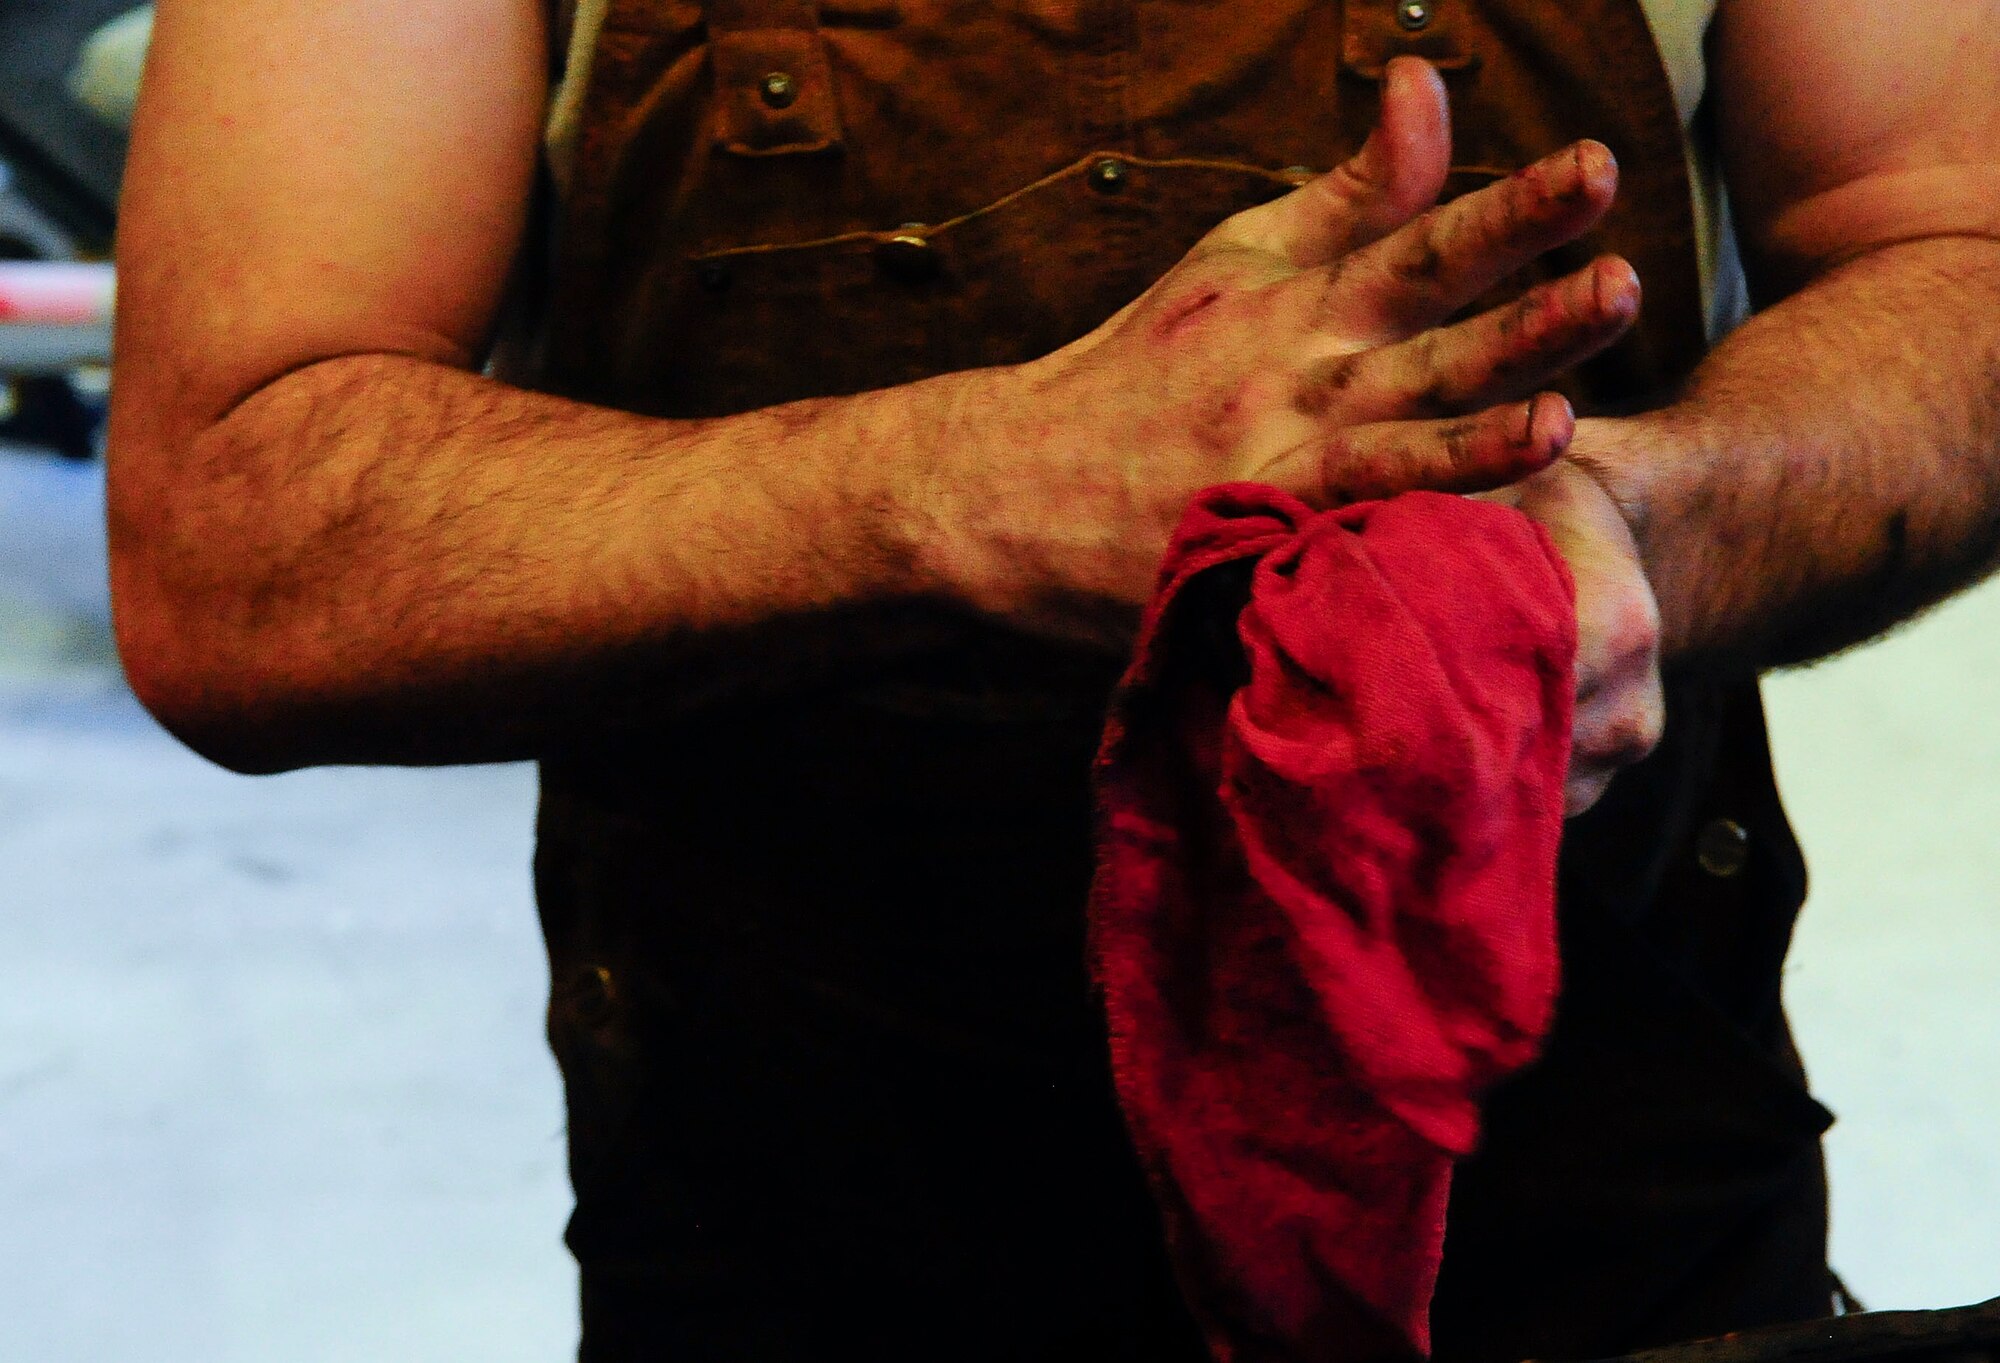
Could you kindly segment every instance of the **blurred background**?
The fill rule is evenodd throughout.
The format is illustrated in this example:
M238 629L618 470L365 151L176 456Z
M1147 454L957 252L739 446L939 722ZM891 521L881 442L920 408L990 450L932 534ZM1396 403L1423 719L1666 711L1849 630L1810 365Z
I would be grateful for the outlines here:
M194 758L156 727L125 691L110 638L103 564L101 428L109 351L110 253L123 135L151 13L118 0L0 0L0 1359L50 1363L309 1363L396 1358L507 1363L574 1356L575 1277L559 1239L568 1206L559 1082L540 1035L546 972L528 883L534 774L522 765L423 771L348 768L240 779ZM1873 646L1768 684L1779 777L1814 873L1786 989L1816 1091L1833 1108L1834 1263L1869 1308L1957 1305L2000 1295L2000 847L2000 711L1988 701L2000 664L2000 587L1984 587Z

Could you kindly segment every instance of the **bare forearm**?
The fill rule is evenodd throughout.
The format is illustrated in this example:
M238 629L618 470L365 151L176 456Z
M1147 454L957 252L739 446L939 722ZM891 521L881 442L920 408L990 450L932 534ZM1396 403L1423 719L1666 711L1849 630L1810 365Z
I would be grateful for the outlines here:
M1886 247L1836 270L1747 323L1715 350L1673 405L1643 417L1580 423L1574 449L1602 478L1628 512L1660 606L1664 656L1670 663L1727 660L1763 667L1805 661L1869 638L1982 575L2000 551L2000 243L1976 238L1943 238Z
M938 428L946 380L847 399L803 402L717 421L661 421L569 403L419 360L377 355L328 360L271 383L194 439L178 458L143 461L172 473L166 487L117 476L119 432L113 437L112 549L120 639L142 698L199 749L244 770L326 762L457 762L529 757L603 724L691 709L722 696L785 689L918 646L950 628L912 554L897 488Z
M240 257L235 219L184 187L197 168L225 164L220 202L266 203L265 181L203 154L144 157L124 241L110 473L114 605L122 650L141 700L197 750L245 771L332 762L470 762L550 753L579 732L844 677L994 622L1070 647L1114 654L1128 646L1175 521L1200 487L1256 477L1318 504L1418 487L1489 490L1548 465L1572 434L1567 404L1525 398L1543 381L1614 340L1637 305L1628 265L1601 260L1500 307L1420 337L1523 263L1590 230L1615 193L1615 169L1604 147L1580 142L1522 174L1424 213L1445 178L1450 143L1439 79L1411 58L1385 88L1385 128L1347 167L1217 225L1178 265L1096 330L1028 364L968 371L845 399L797 403L718 421L661 422L513 390L464 372L492 319L511 218L495 220L481 250L414 250L402 208L288 222L253 241L270 259L252 269ZM209 85L159 116L172 129L214 129L212 104L235 85ZM419 181L401 185L423 211L444 214ZM260 165L277 175L288 161L267 148ZM187 263L190 214L205 234ZM371 171L401 140L388 128Z

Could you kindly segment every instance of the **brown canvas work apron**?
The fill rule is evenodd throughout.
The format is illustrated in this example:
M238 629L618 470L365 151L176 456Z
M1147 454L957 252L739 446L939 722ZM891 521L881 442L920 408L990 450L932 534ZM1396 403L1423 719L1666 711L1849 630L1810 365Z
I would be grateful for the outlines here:
M1172 1284L1155 1215L1116 1110L1085 966L1083 913L1091 862L1088 768L1115 668L990 629L953 651L835 679L783 702L725 707L545 760L537 880L554 981L548 1029L566 1078L586 1360L1195 1360L1204 1352ZM1586 135L1610 144L1624 171L1619 207L1553 270L1611 248L1634 260L1648 292L1637 332L1568 384L1583 411L1644 404L1688 371L1703 340L1680 126L1636 0L1391 0L1129 3L1124 0L614 0L596 56L558 242L540 386L585 400L668 417L706 417L1035 358L1091 330L1159 277L1217 222L1347 158L1374 122L1383 63L1405 51L1437 63L1452 94L1456 194ZM1580 1358L1830 1310L1818 1136L1830 1118L1807 1096L1777 1003L1778 976L1804 874L1772 786L1753 678L1680 677L1663 747L1572 830L1562 873L1566 990L1547 1060L1493 1097L1487 1148L1461 1171L1435 1312L1440 1359Z

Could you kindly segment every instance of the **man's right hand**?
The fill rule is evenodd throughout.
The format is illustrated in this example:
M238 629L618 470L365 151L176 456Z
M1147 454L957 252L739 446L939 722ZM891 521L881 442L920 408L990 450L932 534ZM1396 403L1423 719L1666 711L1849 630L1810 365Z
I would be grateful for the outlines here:
M1451 145L1443 83L1425 62L1399 58L1388 68L1381 124L1353 160L1284 197L1224 220L1145 294L1079 341L968 392L958 412L965 456L932 467L922 488L924 559L952 597L1038 634L1113 648L1128 643L1175 521L1199 488L1236 479L1271 483L1320 508L1418 488L1470 492L1508 484L1542 468L1566 449L1574 417L1560 394L1535 392L1555 375L1617 339L1637 313L1639 284L1629 264L1610 256L1470 320L1439 326L1498 280L1596 224L1616 192L1616 164L1601 144L1580 142L1501 182L1436 209Z

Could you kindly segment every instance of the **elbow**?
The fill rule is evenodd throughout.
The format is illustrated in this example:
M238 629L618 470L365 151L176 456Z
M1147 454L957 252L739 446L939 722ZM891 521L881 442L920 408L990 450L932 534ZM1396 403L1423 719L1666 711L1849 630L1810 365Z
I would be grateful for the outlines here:
M143 708L173 737L199 756L234 773L249 776L278 774L306 764L290 758L268 735L269 726L241 696L241 678L231 685L187 650L155 641L149 627L129 626L130 611L115 615L119 655L130 690Z
M216 489L192 479L163 477L157 471L200 463L199 451L184 447L171 458L161 444L120 429L118 403L114 397L112 437L107 455L106 517L111 619L119 660L131 693L162 728L197 755L236 774L268 776L311 764L296 738L304 729L292 716L300 706L286 694L296 683L277 662L284 654L256 601L260 574L242 519L218 516L213 509L228 502Z
M229 418L204 425L172 415L171 401L147 402L144 371L114 386L106 464L106 522L112 625L120 663L133 696L168 733L199 756L238 775L276 774L329 761L324 701L330 689L327 665L335 650L309 647L315 621L298 588L300 550L285 543L291 531L273 500L272 436L246 432Z
M272 718L284 708L274 703L268 677L237 664L235 651L219 641L213 622L196 619L159 592L135 585L136 566L115 552L112 557L112 619L118 654L129 688L141 705L168 733L199 756L239 775L271 775L309 764L282 739L283 727Z

